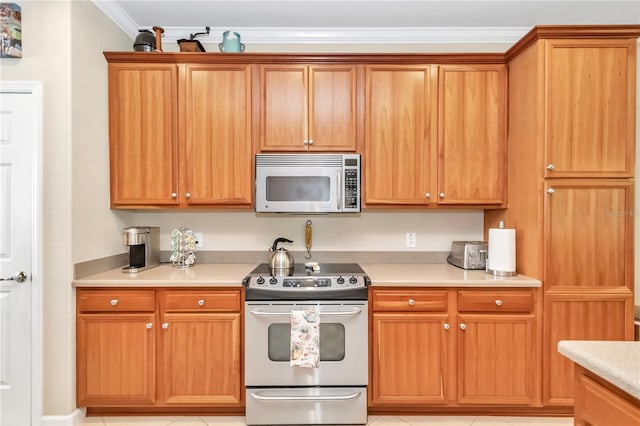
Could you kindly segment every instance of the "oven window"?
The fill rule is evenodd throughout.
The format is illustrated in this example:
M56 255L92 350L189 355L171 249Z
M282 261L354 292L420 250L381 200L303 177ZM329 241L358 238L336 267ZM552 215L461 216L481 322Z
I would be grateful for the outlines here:
M320 361L342 361L345 356L345 328L343 324L337 323L321 323L320 328L319 344L320 346ZM290 362L291 326L289 323L275 323L268 326L268 356L271 361Z
M272 202L278 201L285 202L295 202L299 201L306 202L330 202L330 178L326 176L272 176L266 178L266 200Z

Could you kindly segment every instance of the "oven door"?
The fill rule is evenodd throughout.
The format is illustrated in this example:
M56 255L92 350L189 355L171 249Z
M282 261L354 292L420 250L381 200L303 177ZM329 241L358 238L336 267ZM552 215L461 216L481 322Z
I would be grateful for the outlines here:
M335 301L306 301L302 302L280 301L251 301L245 303L245 386L353 386L366 385L368 380L368 326L368 305L366 301L339 302ZM310 305L318 305L320 309L320 360L318 368L308 368L290 365L291 323L291 311L296 310L303 310Z
M256 212L293 213L325 213L340 212L342 203L342 169L335 167L256 167Z

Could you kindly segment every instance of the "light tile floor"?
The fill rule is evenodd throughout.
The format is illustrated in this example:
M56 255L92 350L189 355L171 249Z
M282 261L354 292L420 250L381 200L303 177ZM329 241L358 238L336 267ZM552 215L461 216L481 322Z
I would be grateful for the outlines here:
M573 418L563 417L522 417L466 416L369 416L367 425L376 426L502 426L573 426ZM244 417L227 417L223 416L215 417L185 416L181 417L86 417L79 426L130 426L246 426Z

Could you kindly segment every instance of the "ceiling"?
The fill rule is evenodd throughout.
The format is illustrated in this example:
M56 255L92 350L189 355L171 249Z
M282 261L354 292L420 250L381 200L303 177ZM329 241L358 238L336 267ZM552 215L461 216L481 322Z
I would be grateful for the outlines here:
M242 34L243 41L255 43L432 43L515 42L533 26L547 24L640 24L640 0L574 0L566 1L544 0L533 1L519 0L483 1L443 0L324 0L320 1L290 0L196 0L92 0L100 9L133 38L139 29L160 26L165 29L164 39L173 41L204 30L205 26L211 26L211 35L197 37L204 42L216 42L223 31L231 29Z

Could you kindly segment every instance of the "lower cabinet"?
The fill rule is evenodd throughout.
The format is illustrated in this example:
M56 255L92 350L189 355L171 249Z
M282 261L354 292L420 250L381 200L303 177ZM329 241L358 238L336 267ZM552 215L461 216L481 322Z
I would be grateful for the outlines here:
M439 405L443 407L482 406L534 406L539 404L540 373L539 334L537 323L537 289L504 290L491 288L474 290L442 289L381 289L372 289L372 318L371 407L418 409L422 406Z
M242 387L243 379L241 368L241 293L239 289L149 289L141 290L102 288L100 289L77 289L77 406L82 407L144 407L148 408L173 407L242 408L244 404Z

